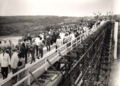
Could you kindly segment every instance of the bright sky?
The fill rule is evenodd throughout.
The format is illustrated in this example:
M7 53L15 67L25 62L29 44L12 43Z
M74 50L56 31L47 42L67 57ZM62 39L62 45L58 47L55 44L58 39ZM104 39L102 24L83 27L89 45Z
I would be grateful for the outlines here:
M98 11L105 15L107 11L114 11L115 14L120 14L120 11L117 10L120 9L120 0L0 0L0 16L4 16L21 15L50 15L67 16L93 16L93 12L98 13Z

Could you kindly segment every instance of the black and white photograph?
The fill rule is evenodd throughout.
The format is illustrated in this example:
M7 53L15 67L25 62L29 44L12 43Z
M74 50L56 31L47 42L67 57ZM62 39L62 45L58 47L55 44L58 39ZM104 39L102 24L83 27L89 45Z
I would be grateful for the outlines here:
M0 86L120 86L120 0L0 0Z

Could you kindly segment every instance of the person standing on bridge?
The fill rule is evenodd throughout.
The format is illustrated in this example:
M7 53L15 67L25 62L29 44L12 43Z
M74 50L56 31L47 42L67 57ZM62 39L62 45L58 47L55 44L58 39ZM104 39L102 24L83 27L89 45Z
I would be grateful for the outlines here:
M13 52L12 51L12 47L13 49L14 45L10 39L9 41L9 46L8 44L9 53L10 59L11 57Z
M39 36L36 38L35 39L36 51L36 55L39 60L39 55L38 57L39 52L38 48L39 44L41 41Z
M18 66L18 71L24 68L25 68L25 59L21 53L18 54L19 59ZM24 70L23 72L18 75L18 80L20 80L25 77L26 73ZM23 81L19 86L25 86Z
M17 72L18 70L18 63L19 61L18 52L17 48L13 48L13 55L11 57L11 66L12 72L13 74ZM13 83L16 83L17 81L17 76L13 77L13 79L14 80Z
M27 34L27 40L31 41L30 42L31 44L32 40L32 36L29 34L31 33Z
M28 50L28 46L26 42L26 40L25 38L22 44L23 48L23 57L25 57L25 63L27 63L27 58Z
M35 44L36 43L32 42L29 47L29 49L31 56L31 63L29 64L32 64L33 60L35 63L35 55L34 57L35 53Z
M75 35L73 31L72 31L70 35L71 36L71 40L75 40Z
M1 72L4 80L5 79L6 79L8 75L8 66L11 70L10 63L9 50L7 48L4 53L4 55L2 50L2 53L0 55L0 60L1 68Z
M44 47L44 44L43 45L42 38L40 38L41 42L39 42L38 50L39 50L39 54L41 54L41 59L43 57L43 47ZM39 56L40 56L40 55Z
M8 44L6 40L4 40L4 47L3 51L4 49L3 53L4 55L4 53L8 47Z
M47 49L47 51L51 51L50 50L51 38L49 34L48 35L47 33L45 42Z
M66 33L63 39L63 44L67 43L68 41L68 37L69 39L68 35L69 37L68 33Z
M4 44L3 46L2 41L0 41L0 49L3 50L4 50Z
M59 35L56 41L56 49L63 45L63 39L59 38L61 37ZM57 50L56 51L57 53Z

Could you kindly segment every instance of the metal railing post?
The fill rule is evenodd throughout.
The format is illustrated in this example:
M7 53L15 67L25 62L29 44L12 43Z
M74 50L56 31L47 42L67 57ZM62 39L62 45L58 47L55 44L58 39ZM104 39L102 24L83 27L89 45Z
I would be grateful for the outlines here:
M45 69L47 72L47 59L45 57L45 66L46 64Z
M76 48L77 46L77 42L78 42L76 37Z
M80 40L80 44L81 44L81 40L82 40L80 35L80 39L78 40Z
M27 74L29 74L29 79L28 77L27 81L27 85L30 86L30 74L29 73L30 69L30 68L27 69Z
M58 48L57 50L57 55L59 55L59 51L60 52ZM57 62L59 59L60 58L57 58Z
M74 40L71 40L71 51L73 48L73 44L72 46L73 42L72 41Z

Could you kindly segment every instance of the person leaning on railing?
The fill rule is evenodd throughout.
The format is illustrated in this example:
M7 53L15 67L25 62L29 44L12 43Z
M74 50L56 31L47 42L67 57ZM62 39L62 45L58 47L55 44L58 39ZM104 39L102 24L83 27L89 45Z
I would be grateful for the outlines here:
M63 45L63 39L59 38L61 37L59 35L56 41L56 49ZM56 51L57 53L57 50Z
M18 66L18 70L19 70L25 67L25 59L20 51L18 54L19 59Z
M24 68L25 66L25 59L21 53L21 51L18 55L19 59L18 66L18 71ZM22 79L23 77L24 79L25 74L26 74L24 70L23 72L21 72L18 76L18 81ZM24 82L19 85L20 86L24 86Z

